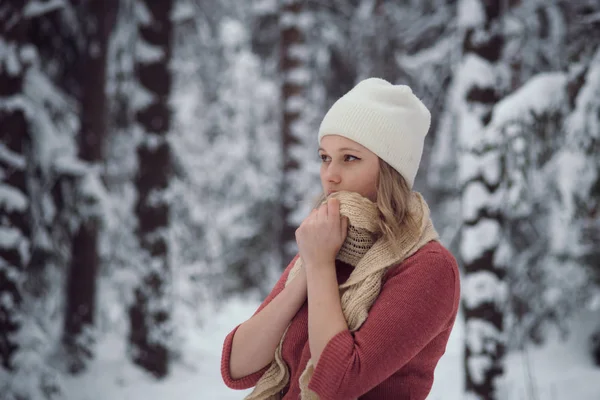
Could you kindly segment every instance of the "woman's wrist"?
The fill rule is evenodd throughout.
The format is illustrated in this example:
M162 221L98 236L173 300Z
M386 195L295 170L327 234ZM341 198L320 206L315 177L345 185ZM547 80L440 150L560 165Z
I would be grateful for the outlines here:
M297 274L290 283L289 285L292 290L294 290L303 301L307 298L307 280L306 271L304 266L302 266Z

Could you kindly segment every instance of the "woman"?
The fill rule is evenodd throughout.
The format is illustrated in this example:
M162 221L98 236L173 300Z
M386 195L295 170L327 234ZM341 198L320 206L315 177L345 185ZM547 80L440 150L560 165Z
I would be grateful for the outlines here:
M319 152L322 162L320 174L324 198L295 231L299 252L286 269L270 294L251 318L234 329L225 339L221 368L223 379L228 386L235 389L256 388L246 399L396 399L425 399L431 389L435 366L444 352L457 313L459 302L459 275L455 259L439 242L424 199L411 189L420 163L424 140L430 125L430 112L406 85L393 85L383 79L371 78L361 82L337 101L326 114L319 129Z

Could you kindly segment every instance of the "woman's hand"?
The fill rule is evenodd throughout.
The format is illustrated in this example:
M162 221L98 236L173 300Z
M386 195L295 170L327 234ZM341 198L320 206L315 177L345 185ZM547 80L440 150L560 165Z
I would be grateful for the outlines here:
M339 211L340 203L338 199L333 198L329 200L317 209L313 210L296 231L295 235L299 250L299 254L305 264L310 266L329 264L335 263L335 259L342 245L346 238L348 225L348 219L341 216Z

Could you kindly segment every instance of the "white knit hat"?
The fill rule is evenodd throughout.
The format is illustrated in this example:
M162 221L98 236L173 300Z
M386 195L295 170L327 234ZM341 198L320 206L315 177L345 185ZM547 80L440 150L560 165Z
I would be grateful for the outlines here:
M321 122L318 136L319 144L324 135L340 135L361 144L386 162L403 176L412 189L422 155L424 140L430 127L431 115L428 109L413 93L409 86L403 85L394 85L382 79L370 78L362 81L334 103Z

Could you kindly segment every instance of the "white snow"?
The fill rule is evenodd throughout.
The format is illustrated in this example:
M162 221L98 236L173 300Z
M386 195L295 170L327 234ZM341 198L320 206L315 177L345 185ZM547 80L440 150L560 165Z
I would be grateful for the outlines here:
M278 9L278 0L256 0L252 2L252 12L256 15L266 14L274 12Z
M298 67L292 69L284 76L284 80L289 83L300 85L306 85L310 80L311 75L311 71L307 68Z
M146 6L144 2L143 2L138 1L134 2L134 11L137 22L141 24L142 25L148 25L153 22L152 21L152 17L150 12Z
M290 57L304 62L309 62L311 55L311 49L308 45L304 44L296 44L291 46L287 49L287 53Z
M502 197L501 191L491 192L486 188L482 182L478 181L473 182L468 184L462 194L462 214L464 220L474 220L481 209L486 208L490 209L492 211L499 209L501 205Z
M179 1L175 1L173 10L171 18L174 23L181 23L186 20L192 19L195 15L194 4L191 2Z
M139 82L135 82L132 86L133 86L133 94L131 97L131 103L132 107L136 110L140 110L146 107L152 103L155 99L154 94L139 83Z
M34 18L50 12L65 6L65 0L50 0L48 1L31 1L27 2L23 11L24 16L28 18Z
M476 384L480 384L484 382L485 376L485 372L493 365L492 360L489 356L485 355L475 355L470 357L467 366L468 370L469 370L473 380Z
M472 262L475 258L487 250L492 248L499 242L500 238L501 228L497 220L485 219L473 226L464 226L462 240L460 245L460 249L463 262L468 263Z
M492 324L485 320L477 318L471 318L467 324L465 330L465 343L473 353L477 354L482 353L491 354L495 353L497 344L503 342L502 335L500 331Z
M540 113L544 111L557 110L561 109L566 103L566 90L567 78L565 74L560 72L554 72L552 73L541 73L528 80L526 84L513 93L502 99L494 108L491 122L489 128L492 133L497 136L495 129L514 123L522 124L531 120L531 112Z
M572 114L568 117L566 122L569 138L572 140L582 135L582 132L586 132L587 134L597 138L600 134L600 119L592 111L594 106L600 102L600 49L598 49L587 73L585 77L586 83L582 88L576 99L576 108Z
M136 40L135 51L135 57L138 62L148 64L157 62L164 58L165 54L164 50L157 46L155 46L144 40Z
M485 20L485 12L481 1L473 0L463 0L458 2L457 21L458 26L464 29L481 26Z
M244 43L248 40L248 33L244 25L239 21L235 20L231 18L225 18L220 25L220 30L219 34L221 43L227 47L233 47L238 46Z
M25 157L14 152L8 148L2 143L0 143L0 160L4 163L11 167L20 169L25 168L26 162Z
M158 382L131 365L126 356L127 350L123 341L124 333L114 329L106 332L99 342L96 359L87 373L78 378L67 378L65 385L66 400L105 400L112 399L147 400L163 400L169 398L184 400L208 399L213 400L240 400L251 390L236 391L225 387L220 375L220 358L224 337L238 324L250 317L259 303L255 300L237 298L231 300L220 309L203 308L197 311L206 317L206 324L200 327L187 323L184 335L185 350L180 361L176 362L169 377L163 381ZM513 351L509 353L505 364L506 374L499 382L501 392L507 395L502 400L538 399L559 400L597 400L600 389L600 368L593 366L586 348L587 335L597 324L599 314L585 311L574 317L573 326L578 327L565 343L555 336L545 345L540 347L532 346L523 351ZM462 315L459 314L445 353L436 368L434 383L427 400L464 400L462 389L464 374L462 366L464 350L463 343L465 332ZM532 386L537 394L535 398L530 396Z
M412 73L416 73L423 72L424 67L441 62L449 57L455 48L455 38L452 36L448 36L441 39L432 46L413 54L400 53L395 56L396 62L405 69L412 71Z
M0 226L0 249L12 249L18 247L20 242L25 239L22 234L20 230L12 227Z
M7 42L4 38L0 38L0 55L2 55L4 59L3 62L4 67L9 75L15 75L20 72L21 64L17 55L17 46L11 42Z
M280 13L279 25L283 29L291 28L295 27L302 31L307 31L314 22L312 15L307 12L297 12L285 11Z
M491 302L497 304L499 307L507 298L507 287L506 282L500 281L496 274L484 270L482 271L478 271L467 275L461 288L465 305L471 309L477 307L481 304L487 302Z
M0 209L6 212L15 212L13 211L23 212L25 211L28 204L29 204L28 199L25 194L11 186L0 183Z

